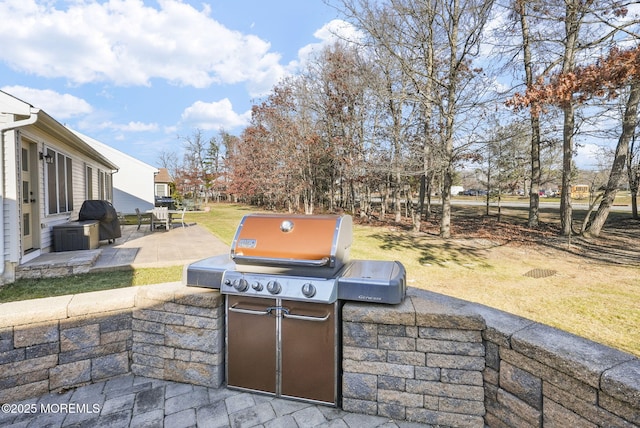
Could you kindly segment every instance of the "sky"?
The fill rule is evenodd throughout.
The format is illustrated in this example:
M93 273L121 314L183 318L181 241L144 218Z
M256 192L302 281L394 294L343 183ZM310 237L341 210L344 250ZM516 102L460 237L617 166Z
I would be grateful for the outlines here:
M281 78L300 71L311 53L334 41L337 33L357 38L349 25L339 20L337 11L319 0L0 0L0 16L9 17L0 28L0 89L46 112L60 122L77 131L156 167L160 166L160 154L173 152L181 157L184 140L200 129L206 138L217 136L220 129L238 136L249 122L251 106L260 102ZM598 144L586 142L578 147L576 161L580 167L593 168L601 156Z
M332 41L345 25L337 19L337 11L319 0L0 0L0 16L11 17L0 26L0 89L46 112L60 123L156 167L160 166L160 153L174 152L180 155L183 141L199 128L207 138L216 136L221 129L238 136L250 119L251 106L259 102L279 80L300 70L311 52Z

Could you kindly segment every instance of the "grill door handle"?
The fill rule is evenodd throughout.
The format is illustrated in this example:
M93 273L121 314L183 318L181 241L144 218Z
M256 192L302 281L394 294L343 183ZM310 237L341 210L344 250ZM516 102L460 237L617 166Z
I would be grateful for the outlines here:
M303 315L299 315L291 314L287 312L283 312L282 314L284 318L288 318L298 320L300 320L318 322L323 322L329 319L330 315L330 313L328 313L324 316L320 317L309 316Z
M230 310L228 311L239 313L253 315L268 315L271 311L272 308L266 308L268 309L262 311L256 310L247 309L239 308L235 307L239 304L236 303L228 308Z

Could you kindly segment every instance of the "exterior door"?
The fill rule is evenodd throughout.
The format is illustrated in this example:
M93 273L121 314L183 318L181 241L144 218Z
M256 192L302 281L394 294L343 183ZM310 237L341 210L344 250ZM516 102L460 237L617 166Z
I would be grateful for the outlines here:
M37 224L37 201L36 197L37 193L37 163L35 155L36 151L34 144L23 141L21 153L21 185L22 215L21 234L23 254L29 252L38 246L37 238L34 234L36 231L33 224Z

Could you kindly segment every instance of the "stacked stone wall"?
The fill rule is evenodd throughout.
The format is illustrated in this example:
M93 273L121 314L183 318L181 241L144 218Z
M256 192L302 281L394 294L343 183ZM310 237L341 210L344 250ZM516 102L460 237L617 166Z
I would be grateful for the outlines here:
M223 298L218 292L195 288L186 288L177 293L173 288L149 287L138 294L136 309L133 313L133 339L132 372L137 375L218 388L224 382L224 321Z
M508 427L578 426L583 427L640 427L640 360L631 355L548 326L488 308L476 306L475 311L481 314L487 323L487 329L483 333L487 354L487 366L485 370L486 421L488 426L497 428Z
M592 427L640 427L640 361L637 357L546 326L484 306L412 288L403 304L393 306L362 303L346 303L343 308L342 403L344 410L447 427L534 427L569 426ZM224 383L224 323L223 296L215 290L186 287L178 283L172 283L0 304L0 405L56 391L64 390L127 373L218 388Z
M223 344L224 340L222 298L217 291L185 287L177 282L143 287L135 287L50 298L0 304L0 403L10 403L55 391L59 391L133 372L140 375L219 388L224 377Z
M445 307L416 296L409 296L402 304L394 307L355 303L345 304L343 311L343 410L441 426L484 427L484 402L483 373L485 366L485 351L482 336L484 321L476 314L459 312L456 308Z
M4 403L102 380L130 372L129 362L132 345L132 311L135 301L135 289L128 289L8 303L0 305L0 402Z

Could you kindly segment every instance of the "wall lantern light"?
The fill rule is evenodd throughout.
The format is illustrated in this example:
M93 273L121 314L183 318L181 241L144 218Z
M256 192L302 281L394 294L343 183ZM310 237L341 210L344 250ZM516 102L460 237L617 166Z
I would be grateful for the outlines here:
M53 164L54 162L54 157L50 154L46 154L46 155L42 152L40 152L39 155L40 160L42 160L44 159L47 164Z

